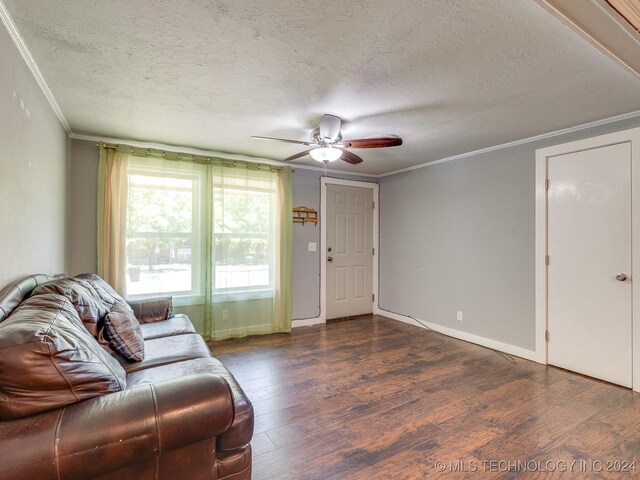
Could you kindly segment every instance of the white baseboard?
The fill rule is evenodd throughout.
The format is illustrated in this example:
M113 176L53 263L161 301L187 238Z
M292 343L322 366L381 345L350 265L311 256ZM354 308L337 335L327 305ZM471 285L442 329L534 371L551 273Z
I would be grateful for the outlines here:
M294 320L292 320L292 328L302 327L306 326L310 326L320 324L324 324L326 323L325 319L324 319L320 317L313 317L313 318Z
M537 353L533 350L526 349L476 335L446 327L426 321L420 320L420 322L406 316L378 309L376 309L375 314L380 315L398 321L422 328L428 328L445 335L472 343L522 358L533 361L539 362Z

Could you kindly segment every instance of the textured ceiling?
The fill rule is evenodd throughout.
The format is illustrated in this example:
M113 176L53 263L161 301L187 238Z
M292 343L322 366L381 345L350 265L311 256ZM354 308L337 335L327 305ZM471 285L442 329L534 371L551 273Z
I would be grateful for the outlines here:
M251 134L306 140L324 112L344 118L343 137L352 138L387 133L401 135L404 146L378 150L354 150L366 160L355 167L336 161L331 167L360 173L379 174L640 109L639 79L609 59L532 0L361 0L357 1L277 0L261 2L253 0L214 1L110 0L5 0L6 7L74 132L280 159L302 150L299 146L251 140ZM298 162L318 166L308 156Z

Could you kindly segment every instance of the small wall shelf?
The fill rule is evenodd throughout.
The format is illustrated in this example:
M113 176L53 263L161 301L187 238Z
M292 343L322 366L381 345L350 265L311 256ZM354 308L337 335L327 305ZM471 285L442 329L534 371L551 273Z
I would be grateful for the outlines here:
M301 223L304 227L304 224L308 223L312 223L317 226L318 214L316 210L302 206L297 207L293 208L293 223Z

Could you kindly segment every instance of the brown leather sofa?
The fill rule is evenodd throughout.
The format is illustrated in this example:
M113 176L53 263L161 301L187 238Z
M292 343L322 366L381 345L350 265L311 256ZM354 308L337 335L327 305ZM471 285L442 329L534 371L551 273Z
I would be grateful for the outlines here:
M171 299L140 301L131 304L144 338L144 359L138 363L119 360L125 373L120 386L117 379L108 384L119 391L104 394L81 383L65 388L53 399L67 404L52 408L40 397L39 384L49 372L47 352L25 353L22 336L30 334L24 325L32 323L44 333L35 340L48 348L62 345L59 355L75 360L78 355L96 355L108 363L97 340L86 332L79 332L83 327L64 296L50 293L31 296L33 290L58 278L45 275L34 275L11 284L0 292L0 410L8 413L0 422L0 478L4 480L17 479L189 479L224 479L243 480L251 478L251 441L254 420L252 405L232 375L210 352L206 344L185 315L171 315ZM93 274L75 277L91 282L103 281ZM65 347L68 335L78 339L74 347ZM40 328L43 323L58 324L58 329ZM55 374L63 372L69 365L56 366ZM31 408L45 408L44 412L30 413ZM51 364L61 360L51 355ZM60 320L62 314L70 318Z

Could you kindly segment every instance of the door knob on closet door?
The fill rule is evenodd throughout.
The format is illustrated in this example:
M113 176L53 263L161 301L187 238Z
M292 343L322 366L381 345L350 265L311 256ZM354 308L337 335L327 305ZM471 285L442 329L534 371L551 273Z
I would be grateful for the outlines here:
M623 282L623 281L627 280L628 277L627 276L625 273L620 273L616 275L616 280Z
M334 261L333 260L333 259L330 255L328 258L327 256L327 261L330 262Z

